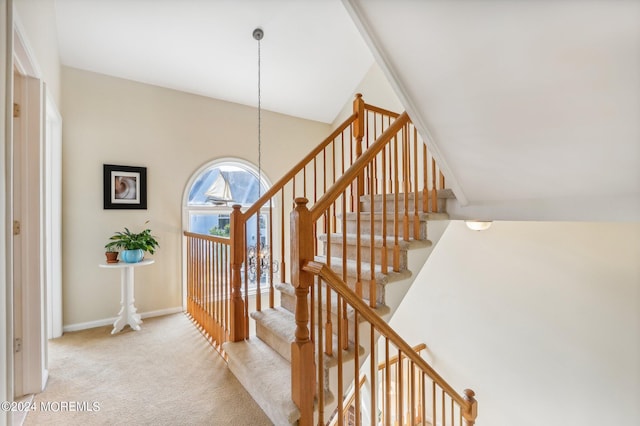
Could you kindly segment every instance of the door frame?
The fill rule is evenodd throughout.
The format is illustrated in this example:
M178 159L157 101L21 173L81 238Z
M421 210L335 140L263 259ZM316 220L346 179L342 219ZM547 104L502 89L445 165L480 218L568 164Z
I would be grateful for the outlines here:
M13 343L16 344L15 337L21 337L21 351L11 350L14 365L22 368L14 368L13 385L13 397L41 392L44 388L48 377L47 362L47 329L46 260L47 256L45 202L46 195L45 152L45 89L41 79L41 73L22 27L14 12L13 19L13 29L12 56L13 64L22 81L22 93L12 95L21 101L19 140L14 138L16 158L10 158L12 186L17 193L11 194L9 209L20 212L20 217L11 218L20 222L20 252L12 255L19 260L11 264L20 270L15 274L21 277L21 284L15 284L15 278L9 284L22 286L13 298L14 308ZM14 161L20 161L20 165L13 169ZM19 202L21 206L14 206L13 202Z

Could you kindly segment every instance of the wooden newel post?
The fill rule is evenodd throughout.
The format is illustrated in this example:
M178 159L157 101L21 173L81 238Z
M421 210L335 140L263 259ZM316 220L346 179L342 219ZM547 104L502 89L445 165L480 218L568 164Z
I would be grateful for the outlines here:
M465 420L466 426L473 426L477 417L477 402L475 398L475 392L470 389L465 389L464 392L465 395L464 398L469 404L468 408L464 410L462 414Z
M232 206L233 210L230 217L230 240L231 244L230 248L231 276L231 286L232 290L230 308L230 333L229 340L234 342L243 340L247 338L245 324L246 317L245 312L245 305L242 296L241 288L242 286L241 269L244 261L245 245L245 233L244 222L242 219L243 214L240 210L241 206L236 204Z
M292 399L301 411L299 426L313 425L314 398L316 387L314 346L310 338L308 297L310 288L313 283L313 275L301 269L304 262L313 260L314 245L313 238L313 226L310 213L306 206L309 201L305 198L295 198L296 207L291 214L291 275L296 297L295 320L296 324L295 339L291 346L291 355Z

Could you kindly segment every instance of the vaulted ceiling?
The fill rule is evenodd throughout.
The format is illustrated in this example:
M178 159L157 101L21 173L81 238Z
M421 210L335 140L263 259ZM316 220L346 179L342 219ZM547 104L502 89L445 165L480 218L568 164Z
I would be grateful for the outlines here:
M264 37L260 44L262 85L261 94L263 108L290 115L325 122L333 121L373 63L373 57L339 0L55 0L60 54L63 65L252 106L257 106L258 43L251 34L257 26L263 29Z
M463 0L391 1L345 0L345 4L414 121L437 154L460 201L454 210L460 216L493 219L640 220L640 1L608 1L574 0L550 1Z
M375 59L443 167L458 199L449 209L457 217L546 220L640 220L640 0L571 0L549 1L468 0L127 0L56 0L61 61L65 65L252 106L257 104L257 43L251 36L253 29L262 26L262 100L264 109L330 123L351 95Z

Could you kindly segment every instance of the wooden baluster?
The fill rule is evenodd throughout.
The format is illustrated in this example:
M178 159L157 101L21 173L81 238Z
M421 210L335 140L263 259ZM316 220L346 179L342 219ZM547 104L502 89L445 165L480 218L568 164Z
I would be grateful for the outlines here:
M231 308L231 320L229 326L230 336L230 340L234 342L243 340L249 336L246 332L245 322L248 324L245 308L245 301L242 300L241 289L242 282L241 275L241 269L245 253L245 229L240 205L234 204L230 219L231 262L232 296L230 310Z
M420 230L419 205L419 161L418 138L417 129L413 127L414 158L414 202L414 234L413 238L417 240L421 239Z
M376 258L375 223L374 192L374 170L375 158L370 164L370 171L369 169L370 179L369 183L370 187L369 192L370 206L369 213L370 229L369 228L370 235L370 248L369 253L370 259L369 296L369 306L375 309L377 300L375 272Z
M394 160L393 176L394 178L393 190L394 196L394 240L393 263L393 269L396 273L400 271L399 264L399 257L400 253L399 242L399 192L399 181L398 172L399 174L398 144L397 135L393 137L394 153L395 151Z
M202 267L203 269L202 263L203 259L202 252L202 246L203 242L199 240L198 249L198 266L197 289L196 299L197 301L197 315L198 313L197 322L201 328L203 323L202 306L202 286L203 280Z
M295 317L296 326L295 339L291 344L291 362L292 398L300 411L299 426L313 425L313 408L316 385L314 350L313 343L310 339L310 333L308 328L309 314L308 299L309 289L313 282L313 275L303 270L302 266L305 262L313 260L314 243L312 239L312 222L310 213L306 206L309 201L305 198L295 198L296 207L291 214L291 264L292 282L295 289L296 302Z
M192 240L193 239L187 236L186 238L187 254L187 310L188 314L192 316L191 302L192 292L192 283L193 261Z
M450 406L451 412L450 410L451 422L452 426L455 426L455 421L454 404L454 399L452 398L450 398L451 405Z
M256 295L255 293L256 301L256 311L261 311L262 306L261 299L261 278L262 274L261 255L262 248L260 227L260 223L262 210L259 208L256 214L256 232L255 255L255 263Z
M285 203L281 201L280 206L280 215L281 219L280 236L281 252L280 254L281 258L279 272L280 270L280 282L285 284L286 276L285 248L285 215L284 213ZM281 190L281 200L284 200L285 193L284 190L284 185Z
M326 313L325 333L326 331L325 353L330 357L333 353L333 345L332 332L333 334L332 319L331 288L329 285L325 285L326 295L326 307L327 315ZM331 234L329 231L327 234L326 247L327 245L326 253L327 265L331 268L331 255L332 257L331 248ZM325 214L325 218L329 219L331 212L330 213L331 207ZM332 206L335 212L335 202Z
M248 256L246 243L246 239L248 223L245 216L243 214L244 227L243 225L244 236L243 234L244 247L243 251L244 273L244 279L243 284L244 294L248 296L249 279ZM245 338L248 338L249 334L249 297L245 297L244 300L245 322ZM233 257L233 250L232 255ZM233 281L232 284L233 287Z
M409 408L409 417L411 420L411 425L416 423L417 416L415 404L416 399L415 382L415 368L414 363L407 358L407 362L409 365L409 378L408 383L409 391L408 389L409 401L408 400Z
M431 172L432 176L432 182L431 203L431 207L430 212L437 212L438 210L437 188L436 175L436 165L435 160L432 156L432 168Z
M340 347L346 350L348 346L348 321L344 302L338 304L338 316L343 319L338 324L339 331L342 338L338 340ZM346 245L343 240L342 249L342 278L343 282L347 283L347 266ZM346 217L347 206L346 208L347 191L344 191L342 197L342 205L343 217ZM346 220L342 219L342 236L346 235ZM339 357L341 353L339 350Z
M356 202L356 207L355 211L356 215L356 248L355 246L356 254L356 274L355 293L361 298L363 297L362 280L362 272L361 249L361 229L362 225L361 216L361 204L358 197L358 202ZM361 173L357 178L358 193L360 193L363 177ZM346 235L343 235L343 246L347 245Z
M213 310L211 294L212 287L214 286L214 282L212 274L212 255L211 251L212 245L210 241L204 241L204 248L204 295L205 321L204 325L207 335L211 338L215 338L215 334L213 328Z
M426 416L427 412L426 403L426 392L427 394L426 385L425 373L420 373L420 411L419 409L420 416L420 420L422 424L426 424Z
M344 414L343 397L344 393L343 370L343 352L339 346L337 353L337 378L338 405L337 409L338 417L338 425L344 425ZM338 345L342 343L344 333L343 320L341 313L338 313L337 323L338 339ZM338 294L337 298L338 308L340 310L343 303L342 299ZM346 199L346 194L344 194L344 195Z
M378 358L376 342L375 329L373 325L370 325L370 337L369 348L371 348L370 359L370 394L371 398L370 405L370 412L371 426L377 426L377 394L379 385L377 380L378 374Z
M273 264L274 260L273 259L273 208L272 199L269 199L268 227L269 237L268 241L269 251L268 263L267 268L268 268L269 290L269 308L273 309L275 305L274 299L275 295L274 283Z
M360 376L360 357L358 348L360 347L359 334L359 328L358 311L354 311L354 325L355 323L354 332L354 378L355 412L356 424L360 425L361 416L360 409L361 405L360 396L360 388L359 384Z
M385 397L385 425L391 425L391 398L392 394L391 381L390 352L389 339L385 338Z
M422 200L423 205L422 207L424 213L428 212L428 201L429 197L428 190L428 160L427 149L426 144L422 143L423 161L423 184L422 195L423 199Z
M403 195L404 193L403 202L403 238L405 241L409 241L409 213L410 173L409 147L408 132L407 124L402 129L402 163Z
M383 149L381 153L381 169L382 173L381 180L382 189L381 187L382 209L381 213L382 219L382 233L381 231L382 239L381 264L381 271L384 275L388 273L387 229L387 208L386 199L387 195L386 180L386 154L387 150Z
M303 190L303 197L306 198L307 196L307 177L306 166L302 169L303 181L303 186L302 184Z
M442 419L442 426L446 426L446 402L445 397L446 395L444 389L441 391Z
M314 205L317 200L317 156L313 158L312 163L313 164L312 171L313 171L312 176L313 177L312 181L313 193L313 201Z
M322 296L322 283L319 277L317 279L317 324L318 324L317 331L318 332L317 341L318 350L317 377L323 377L324 371L324 351L322 347L323 345L323 317L322 313L323 309ZM318 386L318 417L317 422L320 426L325 424L324 417L324 409L325 403L324 386L321 380L319 380L320 386ZM330 306L330 301L328 298L326 302L327 308ZM331 336L327 336L327 339L331 339ZM330 286L326 285L327 289ZM311 285L313 289L315 286ZM330 315L328 312L326 316ZM313 295L311 299L313 301Z
M464 408L462 415L466 422L466 426L473 426L477 417L477 402L475 398L475 392L470 389L464 389L464 398L468 405L468 406Z
M225 245L219 244L219 250L221 254L221 260L219 264L219 269L220 281L218 293L219 293L220 319L220 323L221 343L228 340L227 332L228 324L228 302L229 298L227 293L228 283L229 281L227 265L229 261L227 246Z
M432 381L432 425L433 423L434 425L437 420L437 405L436 401L437 397L436 390L436 385L435 381Z
M404 422L404 411L403 407L404 403L404 388L402 356L401 350L398 350L398 360L396 368L397 368L396 383L397 402L396 404L397 410L398 424L403 426Z
M216 243L215 247L218 252L218 262L216 263L218 280L217 290L216 293L218 309L218 329L220 346L226 339L226 328L228 324L227 319L227 298L225 292L227 280L225 264L228 262L226 246Z
M360 157L363 151L362 142L365 130L365 111L364 102L361 94L358 93L353 103L353 110L357 115L354 125L354 129L353 136L355 140L356 159ZM354 203L353 204L355 210L360 202L360 197L364 192L364 173L358 176ZM351 164L353 164L352 160Z

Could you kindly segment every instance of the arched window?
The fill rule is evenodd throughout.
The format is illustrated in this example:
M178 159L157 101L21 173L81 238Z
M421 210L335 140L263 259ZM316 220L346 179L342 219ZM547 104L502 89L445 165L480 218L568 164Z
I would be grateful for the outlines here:
M220 159L208 163L195 172L186 187L184 198L184 205L183 226L185 230L195 233L230 238L230 221L233 205L238 204L242 206L244 210L254 204L262 194L266 192L270 186L263 174L259 187L258 171L252 164L236 159ZM257 236L260 235L260 242L261 254L271 243L269 236L273 234L267 227L271 222L269 216L271 212L270 208L266 207L261 210L259 215L252 215L245 224L246 246L248 253L249 294L255 292L258 278L261 284L267 284L269 277L264 273L268 269L263 266L261 276L256 278L255 262L259 259L262 263L265 256L256 252L257 242ZM274 271L277 271L278 264L274 262ZM263 291L268 291L268 286L264 285ZM257 217L260 218L258 231Z
M190 232L228 237L229 233L230 216L233 204L239 204L244 207L250 207L269 187L263 175L259 187L257 170L250 164L237 159L223 159L214 161L201 168L192 176L188 188L186 204L185 227ZM247 235L247 243L251 244L256 235ZM255 229L255 226L248 226L248 230Z

